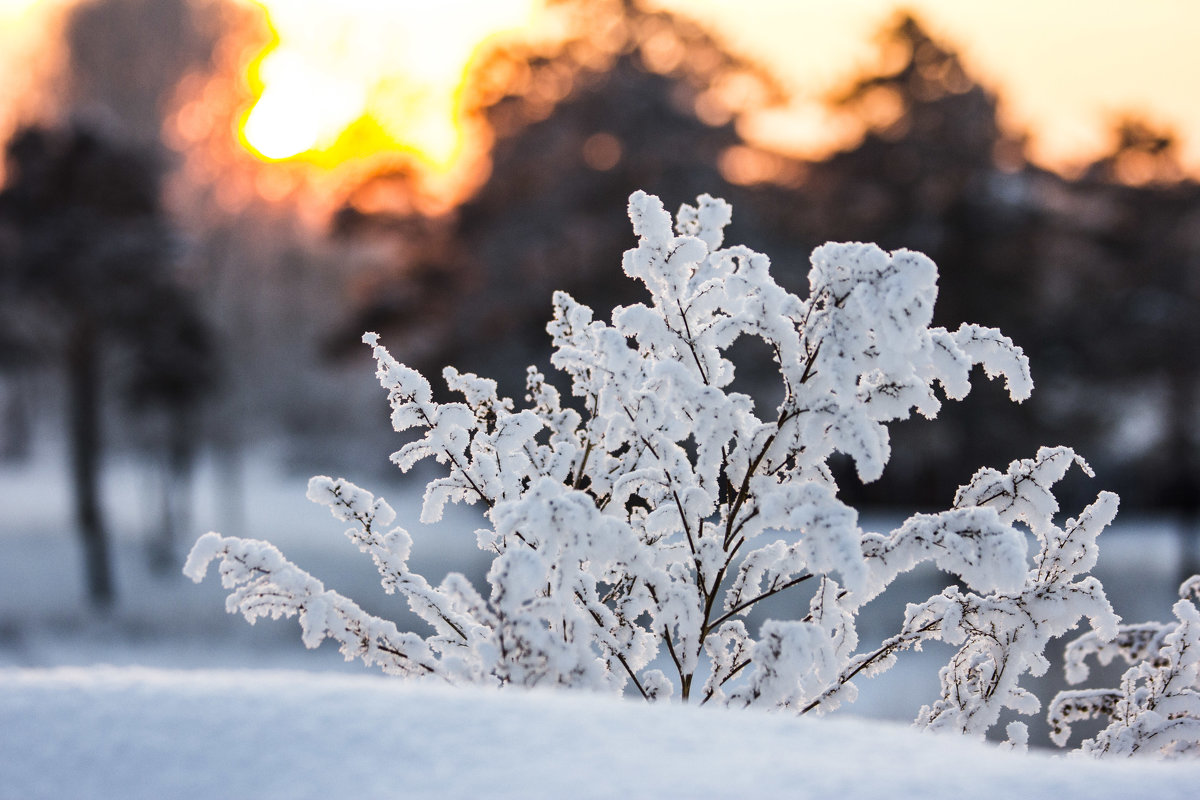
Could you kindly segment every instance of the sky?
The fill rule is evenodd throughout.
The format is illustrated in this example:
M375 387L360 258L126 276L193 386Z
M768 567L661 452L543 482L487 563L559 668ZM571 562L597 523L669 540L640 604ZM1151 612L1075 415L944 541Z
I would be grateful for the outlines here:
M958 49L970 72L1000 95L1002 119L1008 130L1028 133L1031 154L1039 163L1058 168L1076 167L1106 152L1116 117L1132 112L1179 133L1185 166L1200 175L1200 49L1193 40L1200 29L1200 3L1193 0L976 0L907 0L684 0L644 0L706 22L736 51L767 64L796 96L789 108L749 119L745 132L758 142L800 155L819 156L836 146L842 133L820 109L820 100L876 61L873 37L901 6L912 10L938 39ZM423 152L430 163L444 167L455 158L459 142L453 123L454 91L468 56L484 38L498 31L518 31L537 19L538 0L341 0L262 0L280 34L281 47L261 62L265 107L274 103L276 120L261 112L254 124L272 132L257 136L264 158L286 156L288 150L335 137L310 118L316 108L324 109L326 127L336 128L365 108L395 124L401 144ZM0 66L10 78L0 88L0 113L29 78L22 66L44 18L68 0L0 0Z
M852 77L860 68L874 64L873 33L900 7L911 9L936 38L955 47L970 72L1000 96L1003 121L1013 131L1029 131L1031 152L1038 161L1056 166L1076 165L1105 152L1115 116L1133 111L1153 123L1173 128L1180 135L1185 162L1193 172L1200 172L1200 53L1195 39L1200 29L1200 3L1189 0L986 0L906 0L742 0L736 4L719 0L655 0L655 4L713 22L737 52L757 57L773 68L798 95L811 101ZM769 138L779 147L820 145L821 133L810 129L820 117L810 110L796 115L811 124L770 126Z

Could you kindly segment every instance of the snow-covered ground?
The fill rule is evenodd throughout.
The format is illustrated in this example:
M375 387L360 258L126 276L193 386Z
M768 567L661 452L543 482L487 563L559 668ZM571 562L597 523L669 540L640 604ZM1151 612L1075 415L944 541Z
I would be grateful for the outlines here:
M594 697L507 694L411 687L344 662L332 646L306 652L294 621L262 622L253 627L224 612L224 593L215 577L195 586L176 570L157 576L147 568L145 540L155 521L153 477L135 463L114 463L104 485L115 538L119 602L104 616L85 609L77 544L71 531L69 490L59 468L61 454L49 451L23 467L0 467L0 798L76 797L673 796L905 797L1120 796L1137 790L1163 797L1194 797L1200 771L1156 765L1109 767L1000 753L956 741L932 740L888 723L837 716L817 721L657 707ZM270 539L296 562L375 613L404 621L404 602L381 593L373 565L346 540L327 511L304 500L305 476L286 472L279 453L261 452L245 459L243 506L232 510L217 500L228 493L214 468L200 471L189 540L208 529ZM1101 538L1100 574L1118 611L1129 620L1168 619L1180 543L1170 522L1126 521ZM862 695L849 714L905 722L937 693L936 666L947 654L933 649L909 656L883 678L861 682ZM479 579L487 565L473 545L471 509L452 509L434 530L413 524L414 566L436 582L451 568ZM923 599L942 585L926 573L894 586L863 625L863 641L877 640L895 628L905 602ZM421 487L347 474L388 497L405 521L415 520ZM1054 677L1033 689L1045 699L1054 690Z
M574 693L532 693L419 687L379 678L268 672L192 672L102 668L0 672L0 797L37 798L347 798L789 798L989 800L993 798L1195 798L1200 766L1140 762L1104 763L1008 753L953 737L932 738L894 724L848 719L801 719L771 714L661 706Z

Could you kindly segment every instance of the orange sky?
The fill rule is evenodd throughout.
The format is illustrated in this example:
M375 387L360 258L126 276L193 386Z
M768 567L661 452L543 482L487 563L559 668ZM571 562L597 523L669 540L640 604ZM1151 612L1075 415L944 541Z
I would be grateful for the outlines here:
M1200 49L1193 40L1200 29L1200 2L1193 0L911 0L903 6L914 10L936 36L957 46L969 70L1000 92L1006 125L1030 132L1033 155L1043 163L1061 167L1084 162L1104 151L1113 116L1131 110L1180 133L1186 166L1200 175ZM458 64L490 29L519 27L527 22L529 0L263 0L280 20L312 18L304 28L313 43L301 45L298 51L318 66L331 64L339 51L360 59L373 52L380 67L369 80L386 83L396 100L392 114L413 121L428 107L430 114L412 126L413 147L444 137L452 107L452 84L459 74ZM876 53L870 38L901 4L884 0L650 0L650 4L687 14L711 25L738 51L767 63L798 96L791 108L752 120L747 132L762 141L805 155L830 146L831 130L817 103L822 95L873 62ZM39 9L61 7L66 0L0 0L0 70L18 78ZM355 80L355 71L329 66L329 80L311 84L343 97L356 94L345 82ZM387 70L420 73L425 83L386 75ZM13 92L12 80L0 84L0 107ZM431 159L445 162L453 149L443 146ZM311 111L313 95L293 92Z
M1035 159L1057 166L1080 164L1104 151L1114 115L1130 111L1145 115L1151 122L1171 127L1180 135L1185 163L1193 173L1200 174L1200 4L1194 0L934 0L746 0L653 0L654 4L712 22L738 52L751 55L772 66L800 97L811 101L874 60L871 35L898 7L910 8L936 37L956 46L969 71L1000 93L1004 122L1014 130L1029 130ZM800 150L821 140L820 115L808 103L798 102L789 127L779 121L761 126L760 133L782 146L797 144Z

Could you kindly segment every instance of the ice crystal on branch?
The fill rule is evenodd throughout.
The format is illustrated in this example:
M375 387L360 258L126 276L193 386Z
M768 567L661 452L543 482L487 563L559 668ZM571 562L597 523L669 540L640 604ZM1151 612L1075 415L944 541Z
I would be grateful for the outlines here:
M842 502L828 461L837 452L851 457L862 480L878 479L890 457L888 424L915 413L935 418L944 400L965 397L974 365L1005 382L1014 401L1027 398L1033 385L1024 353L998 331L965 324L954 331L932 326L937 269L923 254L857 243L824 245L813 252L807 298L787 293L772 280L767 256L723 242L732 211L725 202L704 195L672 219L657 198L638 192L628 209L639 244L624 254L623 271L648 289L647 302L614 310L608 323L563 292L553 296L552 365L568 377L573 405L538 370L529 369L525 408L498 396L495 382L447 368L442 378L461 401L436 403L428 380L396 359L368 333L396 430L418 434L391 458L404 471L430 457L444 469L427 487L420 520L435 521L449 502L480 505L488 524L475 537L494 558L483 592L455 573L436 588L407 568L412 541L387 504L342 479L313 478L308 495L352 526L347 535L376 562L385 589L402 594L432 632L404 635L318 584L264 543L208 535L198 542L185 571L197 581L215 560L231 593L227 606L249 618L299 614L307 645L333 637L345 652L396 673L456 683L577 687L704 703L824 711L854 698L854 680L884 671L905 650L937 638L962 647L942 674L942 698L922 712L921 724L982 734L1005 706L1030 713L1037 704L1017 683L1024 673L1045 671L1044 644L1086 616L1102 639L1117 626L1099 583L1089 577L1097 535L1116 511L1116 497L1106 494L1060 529L1051 487L1078 458L1068 448L1044 448L1032 459L976 473L945 513L915 515L890 533L863 532L856 511ZM909 608L902 631L876 646L859 647L856 613L902 573L927 560L966 583ZM728 348L741 337L758 337L773 355L783 398L770 416L760 419L750 396L730 390L736 372ZM794 597L795 616L750 629L744 617L761 601L778 596ZM1025 530L1034 533L1040 549L1030 564ZM1015 743L1024 742L1023 729L1009 725Z

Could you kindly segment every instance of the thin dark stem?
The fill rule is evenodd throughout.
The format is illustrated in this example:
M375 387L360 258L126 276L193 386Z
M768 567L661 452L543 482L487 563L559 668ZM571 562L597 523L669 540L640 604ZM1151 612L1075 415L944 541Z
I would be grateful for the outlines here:
M743 669L751 663L751 659L747 658L746 660L736 664L721 680L718 685L722 686L738 674ZM702 706L707 703L713 696L713 692L711 689L698 705Z
M1025 481L1031 478L1027 475L1022 475L1014 479L1013 486L1013 494L1004 489L997 490L995 493L984 499L977 502L975 505L981 506L1003 497L1013 497L1017 488Z
M447 457L452 464L466 480L470 486L483 501L490 510L494 505L494 501L483 492L459 463L453 453L443 449L442 451ZM426 427L432 430L435 426L423 409L418 404L417 409L426 425Z
M613 653L617 658L620 663L643 698L648 701L650 698L634 672L628 663L624 655L614 650ZM582 604L598 625L602 625L602 622L598 614L592 609L588 607L583 597L576 590L575 597Z
M749 658L734 666L728 674L721 680L720 685L723 685L734 677L743 669L751 663L752 659Z
M575 477L572 488L578 490L582 487L582 483L589 458L593 448L593 443L589 440L586 446L577 475Z
M691 553L696 555L696 547L686 515L677 491L672 488L672 495L684 529ZM697 562L698 582L703 583L703 576L699 572L699 565ZM670 478L668 473L664 470L664 474L669 483Z
M889 654L906 649L916 642L916 637L897 641L892 641L883 645L847 674L840 677L838 681L839 686L844 685L869 666L881 658ZM912 634L914 637L918 634L927 632L940 624L940 620L933 620ZM806 706L800 713L805 714L817 707L828 692L826 692Z
M749 465L733 502L726 521L726 530L723 543L724 548L728 548L734 536L734 526L742 506L748 498L750 481L773 444L785 424L799 412L790 412L784 411L780 415L777 425L776 432L771 434L764 443L762 448Z
M728 548L733 537L733 528L738 515L749 494L749 483L756 470L775 440L777 434L772 434L767 440L759 453L748 467L728 515L726 525L726 530L723 542L723 547Z
M631 668L623 654L615 653L618 660L643 698L648 702L650 698L634 672Z
M696 545L681 501L676 490L672 487L670 474L664 466L664 475L665 485L670 488L684 529L691 553L696 555ZM661 461L661 459L653 446L646 437L639 435L639 439L650 453L657 459ZM622 407L631 422L635 422L635 415L626 407Z
M663 635L668 648L668 651L675 665L677 672L681 679L681 699L685 702L689 699L690 687L692 678L692 674L685 674L681 663L676 652L668 627L664 625Z
M738 540L739 535L746 524L760 513L759 509L755 508L746 516L739 521L733 531L733 539L737 540L737 546L739 546L744 539Z
M824 340L820 340L817 344L813 351L809 355L806 363L805 370L800 379L801 384L806 383L811 377L813 373L812 371L818 354L820 350Z
M779 586L735 605L727 612L702 629L702 638L741 611L767 598L810 579L815 576L809 572Z
M689 349L704 384L708 385L709 381L694 346L692 335L685 311L680 302L676 299L676 304L679 309L683 323Z

